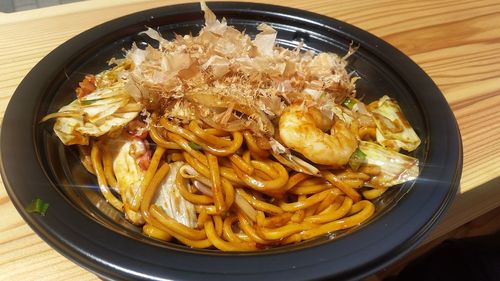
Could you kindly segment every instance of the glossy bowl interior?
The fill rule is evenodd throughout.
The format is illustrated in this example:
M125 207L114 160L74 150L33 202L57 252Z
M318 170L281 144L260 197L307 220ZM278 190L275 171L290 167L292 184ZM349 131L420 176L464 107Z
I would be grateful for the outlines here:
M229 24L252 35L257 34L256 25L265 21L278 31L278 44L293 49L303 40L306 49L344 54L352 43L360 47L349 60L349 68L362 78L357 84L357 91L367 102L387 94L397 100L422 141L422 145L412 155L420 160L421 176L415 181L392 188L378 200L376 214L370 221L354 229L335 234L336 239L332 240L327 236L295 245L249 253L225 253L215 250L198 250L145 237L118 212L105 202L97 187L95 178L85 170L79 161L76 149L63 146L52 131L53 122L37 123L43 116L57 110L74 99L74 90L86 74L99 72L107 68L109 59L123 56L123 49L129 48L133 42L140 46L156 43L145 36L137 35L147 26L158 29L167 39L177 34L196 34L202 27L203 17L198 4L186 4L159 8L127 16L104 24L83 33L63 44L41 61L27 76L16 91L5 116L1 138L2 174L9 195L23 217L37 233L56 249L79 264L106 278L177 279L258 279L262 277L288 278L292 280L319 278L358 278L382 267L412 249L425 235L441 215L456 191L461 171L461 147L459 133L451 111L439 90L423 71L404 55L380 39L345 23L307 12L269 5L241 3L210 3L218 17L225 17ZM35 197L40 197L51 204L46 217L26 213L23 208Z

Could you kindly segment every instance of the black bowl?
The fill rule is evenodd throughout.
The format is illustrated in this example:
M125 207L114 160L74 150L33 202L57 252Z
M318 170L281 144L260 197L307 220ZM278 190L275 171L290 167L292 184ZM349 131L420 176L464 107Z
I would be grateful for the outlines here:
M416 181L393 188L377 202L378 210L374 218L360 227L337 235L337 239L321 238L291 246L250 253L228 253L212 250L196 250L176 244L160 242L143 236L138 229L124 221L118 213L107 205L96 188L95 180L80 164L74 149L63 146L52 132L52 122L38 123L43 116L54 111L74 98L73 90L86 73L95 73L106 68L110 57L122 55L122 49L130 47L132 43L145 44L148 38L136 35L147 26L157 28L168 38L176 34L197 33L203 24L203 17L198 4L185 4L154 9L129 15L95 27L67 41L49 54L33 68L18 87L10 102L4 118L1 139L2 176L11 200L27 223L51 246L70 259L102 277L114 279L181 279L204 280L272 278L294 280L327 278L350 279L359 278L386 266L411 250L422 240L446 209L457 190L461 173L462 153L459 132L453 115L445 99L431 79L406 56L379 38L345 23L305 11L269 5L242 3L209 3L215 13L239 29L255 35L258 23L266 22L278 30L278 44L293 48L302 39L308 49L344 54L352 43L360 48L350 59L349 69L356 71L361 78L358 84L358 92L370 101L386 94L397 99L412 124L423 141L419 149L412 154L419 159L421 174ZM25 207L36 196L50 203L47 215L41 216L26 212Z

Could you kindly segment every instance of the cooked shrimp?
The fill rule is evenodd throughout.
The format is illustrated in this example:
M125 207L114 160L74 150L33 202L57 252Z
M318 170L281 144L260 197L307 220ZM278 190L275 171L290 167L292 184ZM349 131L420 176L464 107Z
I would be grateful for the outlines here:
M330 134L324 132L318 127L317 116L312 116L318 112L305 109L299 105L291 105L285 109L279 120L279 131L281 140L291 149L300 153L313 162L317 164L339 167L347 164L352 154L356 149L358 145L356 137L347 127L345 123L340 120L336 120L330 130Z

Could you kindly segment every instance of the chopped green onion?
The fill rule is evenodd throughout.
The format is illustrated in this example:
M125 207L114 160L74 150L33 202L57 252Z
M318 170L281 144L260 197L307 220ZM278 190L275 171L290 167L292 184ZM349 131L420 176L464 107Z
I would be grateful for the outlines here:
M356 149L356 150L351 156L349 160L349 165L353 171L357 171L366 158L366 154L360 150L358 149Z
M93 104L97 102L106 99L104 98L99 98L89 99L85 99L85 97L79 100L80 104L80 105L85 106L87 106Z
M38 198L34 198L30 203L25 209L28 212L33 213L37 213L43 216L45 216L46 213L49 206L50 205L42 200L43 199Z
M357 103L357 100L356 99L347 97L342 104L349 109L352 110L353 106Z
M192 149L196 150L200 150L203 148L198 144L196 143L191 141L191 142L188 143L188 144Z
M96 99L94 100L86 100L80 101L80 104L83 106L87 106L92 104L98 101L100 99Z

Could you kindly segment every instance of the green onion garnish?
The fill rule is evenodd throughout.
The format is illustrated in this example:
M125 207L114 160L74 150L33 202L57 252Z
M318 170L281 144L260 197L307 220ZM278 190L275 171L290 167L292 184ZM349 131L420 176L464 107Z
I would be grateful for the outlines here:
M49 206L50 205L42 200L43 199L38 198L34 198L30 203L25 209L28 212L33 213L37 213L43 216L45 216L46 213Z
M92 104L98 101L97 99L95 100L86 100L80 101L80 104L83 106L87 106Z
M366 154L360 150L358 149L356 149L356 150L351 156L349 160L349 165L353 171L357 171L366 158Z
M191 141L191 142L188 143L188 144L192 149L196 150L200 150L203 148L198 144L196 143Z
M352 110L353 106L357 103L357 100L356 99L347 97L342 104L349 109Z

